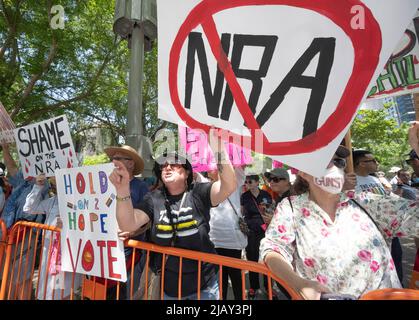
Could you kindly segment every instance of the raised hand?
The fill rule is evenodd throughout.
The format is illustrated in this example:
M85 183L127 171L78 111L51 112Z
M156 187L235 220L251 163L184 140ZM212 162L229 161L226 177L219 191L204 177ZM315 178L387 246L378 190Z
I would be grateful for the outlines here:
M357 183L356 174L354 173L346 173L345 176L345 180L343 188L343 191L350 190L354 190L356 187Z
M130 177L128 172L125 166L120 161L114 160L113 162L115 166L115 168L109 177L109 179L111 182L115 187L118 195L126 196L130 194L130 187L129 185L130 181Z

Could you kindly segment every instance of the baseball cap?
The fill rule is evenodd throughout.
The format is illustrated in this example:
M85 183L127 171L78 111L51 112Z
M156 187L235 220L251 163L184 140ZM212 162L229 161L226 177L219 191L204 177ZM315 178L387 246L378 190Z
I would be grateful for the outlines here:
M276 168L268 172L266 172L265 171L264 176L269 179L272 176L280 178L285 178L288 180L290 180L289 174L288 174L287 170L286 170L282 168Z

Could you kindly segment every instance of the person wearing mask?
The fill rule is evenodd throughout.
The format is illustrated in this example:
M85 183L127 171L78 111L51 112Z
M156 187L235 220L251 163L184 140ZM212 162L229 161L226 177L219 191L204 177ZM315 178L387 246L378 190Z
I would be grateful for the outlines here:
M344 169L346 165L345 158L335 154L331 160L323 177L318 178L300 171L294 184L294 188L299 195L290 197L291 202L283 201L278 205L271 223L261 244L260 252L261 258L272 272L285 281L305 299L319 300L325 293L346 294L358 298L369 291L384 288L397 288L401 287L386 239L399 235L417 234L419 230L418 203L401 198L393 194L375 194L368 192L357 193L352 190L341 193L345 179ZM345 153L349 156L349 150Z

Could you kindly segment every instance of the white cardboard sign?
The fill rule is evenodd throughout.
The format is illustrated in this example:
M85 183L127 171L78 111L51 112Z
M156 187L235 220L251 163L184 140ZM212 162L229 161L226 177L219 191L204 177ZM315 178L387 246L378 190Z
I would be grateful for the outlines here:
M405 31L402 38L385 66L384 70L380 74L370 92L368 97L369 99L378 98L383 98L387 96L395 96L418 92L419 90L419 10L409 26Z
M56 177L60 216L63 222L63 227L61 231L62 271L76 272L126 282L126 267L123 242L118 237L118 227L116 219L116 213L115 188L108 178L114 168L113 163L100 165L57 170Z
M228 1L168 0L158 0L159 60L159 118L208 132L211 126L229 130L232 135L238 135L245 140L251 137L251 149L316 176L322 175L334 152L346 133L360 104L366 97L371 87L387 61L419 6L419 0L363 0L326 0L322 1L302 0L232 0Z
M56 170L63 168L70 168L78 166L78 162L76 156L66 116L61 116L23 127L17 128L14 131L17 149L23 173L25 178L30 177L35 177L41 173L45 173L47 177L54 176Z

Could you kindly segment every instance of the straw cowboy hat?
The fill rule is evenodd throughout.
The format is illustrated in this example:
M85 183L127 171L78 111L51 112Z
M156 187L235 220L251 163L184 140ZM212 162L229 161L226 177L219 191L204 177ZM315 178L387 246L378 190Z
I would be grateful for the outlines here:
M133 172L133 175L137 175L141 173L143 171L144 167L144 162L135 149L129 146L125 145L124 145L120 147L113 147L115 146L109 147L104 149L104 151L108 156L108 157L112 159L112 158L116 153L120 153L126 155L126 156L134 161L135 165Z

